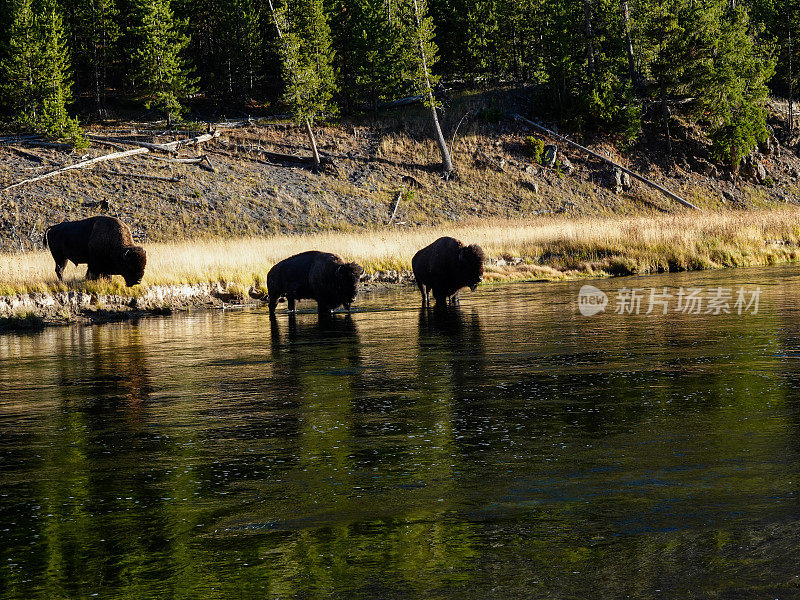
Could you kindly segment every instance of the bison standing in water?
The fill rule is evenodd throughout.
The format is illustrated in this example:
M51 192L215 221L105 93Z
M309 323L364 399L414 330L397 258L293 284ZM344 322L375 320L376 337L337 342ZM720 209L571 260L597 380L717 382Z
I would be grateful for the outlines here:
M363 271L362 267L355 263L345 263L338 255L317 251L307 251L282 260L271 268L267 275L267 285L270 315L274 315L278 299L284 296L287 300L289 312L295 311L295 301L302 299L312 299L318 302L318 311L320 315L329 314L342 304L348 311L357 294L359 279Z
M412 267L417 285L422 295L423 306L429 304L429 294L432 292L437 304L443 304L449 299L457 303L459 289L469 287L474 291L483 278L484 253L480 246L474 244L467 246L452 237L442 237L416 253L412 260Z
M48 228L44 235L45 246L49 248L54 259L59 280L63 280L63 272L68 260L77 264L88 264L87 279L94 280L102 278L109 278L113 275L122 275L129 288L142 282L146 264L146 253L142 247L134 245L130 228L118 219L107 216L97 216L77 221L66 221Z

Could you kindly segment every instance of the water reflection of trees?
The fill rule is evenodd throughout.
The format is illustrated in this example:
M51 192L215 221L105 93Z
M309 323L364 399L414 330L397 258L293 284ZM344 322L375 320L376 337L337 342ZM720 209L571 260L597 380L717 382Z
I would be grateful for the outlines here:
M764 581L767 572L776 585L789 586L797 527L788 511L786 523L776 523L761 490L785 484L788 474L765 462L786 439L784 423L764 407L790 400L796 377L788 364L783 388L775 388L775 373L754 359L749 347L770 343L770 321L728 321L701 335L694 320L615 322L589 329L578 317L545 315L530 303L501 314L481 307L336 318L323 326L310 314L271 327L265 319L201 317L183 343L207 343L208 348L183 350L196 361L158 363L152 329L137 337L127 328L89 328L52 338L50 367L29 363L23 369L59 384L54 409L39 413L26 438L0 434L3 461L0 529L10 529L0 552L0 596L9 598L109 596L279 597L382 596L541 597L649 597L659 588L690 597L705 589L740 591ZM753 524L752 510L764 511L765 525ZM177 328L155 336L158 341L177 335ZM787 348L795 333L787 316ZM735 466L746 452L759 458ZM687 465L697 477L669 467Z

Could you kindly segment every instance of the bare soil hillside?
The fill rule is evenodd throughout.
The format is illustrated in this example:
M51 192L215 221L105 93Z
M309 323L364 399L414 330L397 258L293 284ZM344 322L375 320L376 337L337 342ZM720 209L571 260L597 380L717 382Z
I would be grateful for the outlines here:
M102 212L117 216L130 224L138 241L147 242L339 229L386 227L399 199L391 227L406 227L492 218L558 214L591 215L627 215L677 211L677 203L634 180L630 189L605 163L559 145L557 163L549 168L533 161L524 139L534 133L511 119L496 117L516 107L494 108L494 122L486 116L487 97L476 93L451 104L443 119L448 135L462 121L452 148L458 176L444 182L438 172L439 159L422 109L407 107L378 120L322 126L317 129L320 150L333 163L317 173L303 163L277 158L268 152L308 156L307 141L301 129L287 123L252 122L239 127L221 128L219 137L200 146L181 149L178 155L147 153L76 170L0 192L0 252L39 248L43 230L49 225ZM579 139L590 148L654 180L704 209L737 209L796 204L800 199L798 141L787 135L783 107L775 101L771 121L775 136L736 174L708 160L707 146L697 133L674 118L675 154L667 156L658 132L644 132L643 141L622 153L611 138ZM137 147L128 143L94 141L82 152L17 143L0 144L0 188L80 160ZM198 134L194 131L159 131L156 123L116 123L88 127L88 134L159 144ZM203 163L168 162L163 159L203 157Z

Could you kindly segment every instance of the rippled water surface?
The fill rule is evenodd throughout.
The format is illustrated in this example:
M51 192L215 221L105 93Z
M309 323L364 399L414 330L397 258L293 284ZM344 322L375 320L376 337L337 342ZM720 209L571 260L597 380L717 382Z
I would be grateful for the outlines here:
M588 598L797 598L800 594L800 502L800 267L595 281L605 292L627 287L761 286L762 294L757 315L579 315L576 300L581 283L503 285L465 293L457 310L420 312L417 295L408 290L359 300L357 313L321 326L311 303L293 322L283 313L272 326L265 311L203 312L91 327L52 328L38 334L0 335L0 598L58 598Z

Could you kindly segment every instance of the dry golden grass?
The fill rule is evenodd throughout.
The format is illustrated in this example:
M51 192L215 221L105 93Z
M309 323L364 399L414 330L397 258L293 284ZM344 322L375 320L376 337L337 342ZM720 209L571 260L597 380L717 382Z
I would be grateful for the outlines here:
M487 280L550 279L768 264L800 259L800 208L774 210L726 212L701 214L685 213L655 217L605 218L541 218L444 225L435 228L367 230L356 232L328 232L293 236L149 244L145 286L211 282L263 287L270 266L287 256L310 249L330 251L362 264L368 272L410 269L412 254L442 235L450 235L469 243L480 243L489 259L520 257L523 263L512 265L487 265ZM121 278L115 278L113 284L84 282L84 268L67 267L67 282L58 284L48 252L0 255L0 294L77 289L109 293L137 293L123 288Z

